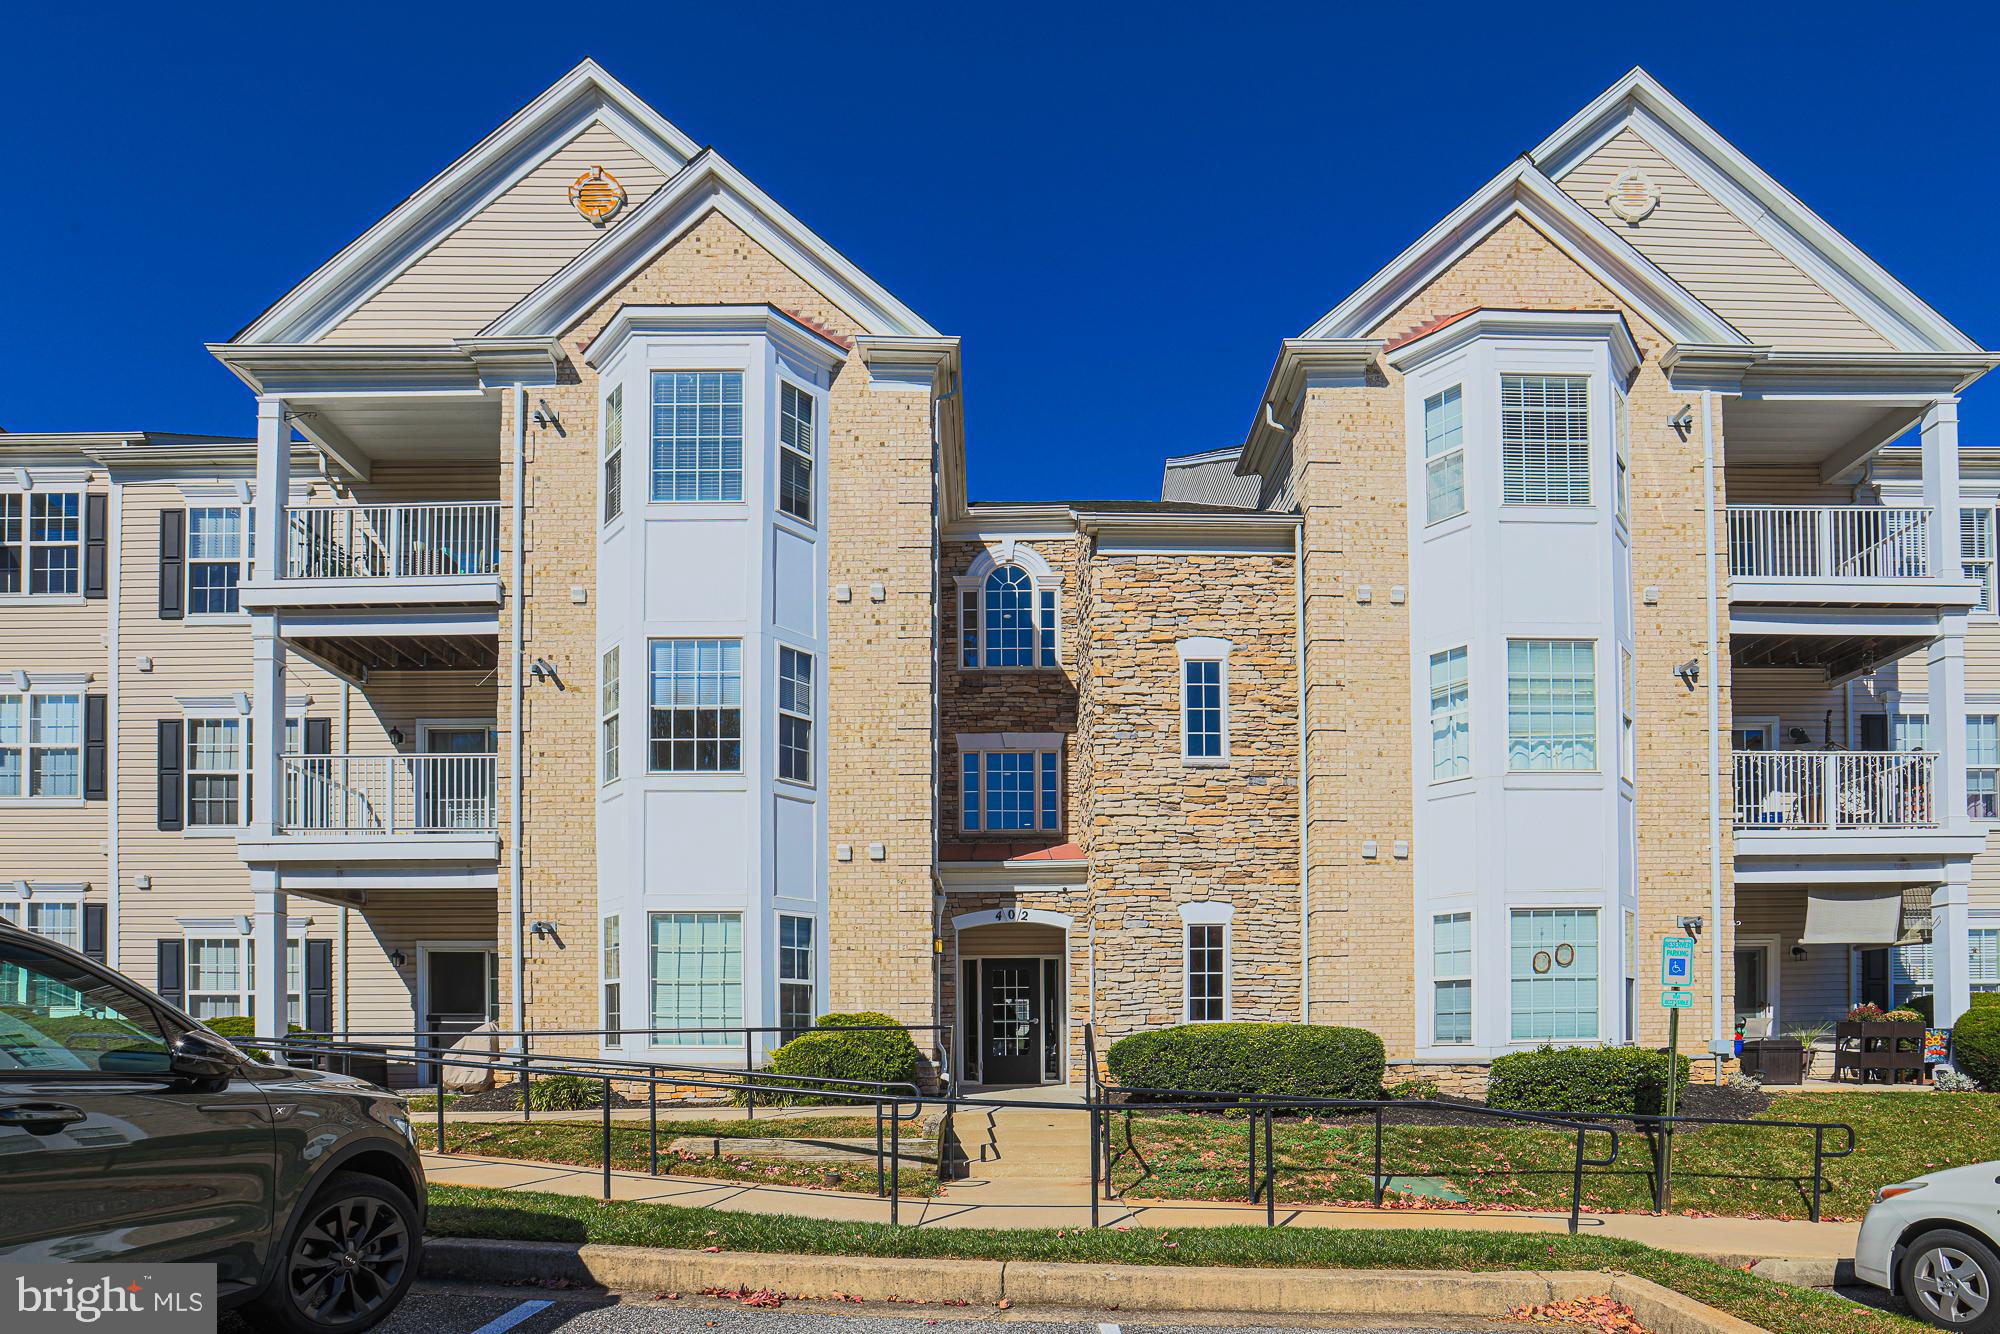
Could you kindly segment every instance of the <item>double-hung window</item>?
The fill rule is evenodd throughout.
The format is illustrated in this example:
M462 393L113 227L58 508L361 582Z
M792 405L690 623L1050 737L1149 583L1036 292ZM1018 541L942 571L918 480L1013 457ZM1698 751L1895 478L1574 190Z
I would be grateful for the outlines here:
M1596 909L1525 909L1510 912L1510 1037L1516 1041L1563 1041L1598 1038L1599 926Z
M1597 767L1595 644L1588 640L1515 640L1508 641L1509 768L1516 771L1539 770L1589 771Z
M1585 506L1592 503L1588 380L1587 376L1509 375L1501 377L1501 410L1502 500L1505 505Z
M1614 447L1614 504L1616 517L1630 526L1629 436L1629 402L1621 395L1615 399L1613 417Z
M76 950L82 950L82 905L72 898L56 900L32 900L0 903L0 918L24 929Z
M780 778L809 785L814 779L813 746L813 659L811 655L788 647L780 647L779 654L777 713L778 768Z
M1438 1044L1466 1044L1472 1041L1471 1006L1472 972L1471 920L1469 912L1434 915L1432 949L1433 1041Z
M615 646L605 652L602 659L600 691L600 739L601 781L608 784L620 777L619 729L621 684L620 677L620 648Z
M1967 780L1967 815L1977 819L2000 819L2000 714L1968 715L1966 722Z
M651 499L656 502L691 501L740 501L743 497L743 377L741 372L660 372L652 373Z
M205 1021L238 1015L255 1018L256 964L253 939L244 935L188 936L185 941L187 1010L198 1020ZM300 1024L303 1010L303 940L294 936L286 942L287 1023Z
M234 505L191 507L187 512L187 612L191 615L216 615L236 613L239 609L239 586L244 576L251 544L248 531L250 509Z
M1621 668L1619 685L1620 733L1620 773L1628 781L1636 781L1636 736L1635 717L1636 678L1634 656L1631 650L1620 646L1619 657Z
M1434 523L1465 513L1464 453L1462 387L1455 385L1424 399L1424 427L1426 474L1426 524Z
M621 921L617 915L602 918L601 961L602 1026L606 1031L604 1043L607 1047L623 1047L621 960Z
M809 393L788 382L781 382L779 449L779 510L808 524L813 521L813 481L814 399Z
M200 827L234 827L244 823L248 773L247 720L235 717L219 718L190 717L186 724L187 749L186 780L187 804L186 826L190 829Z
M1059 752L1051 750L966 750L962 760L962 827L968 832L1055 831L1059 826Z
M1226 923L1186 923L1186 955L1185 1022L1220 1022L1226 1019L1228 1010L1227 927Z
M2000 991L2000 927L1974 927L1969 932L1969 960L1968 973L1972 990L1976 992Z
M1054 667L1058 665L1057 628L1058 599L1055 587L1038 587L1028 571L1015 564L994 567L976 587L964 587L960 594L961 662L964 668L1000 668Z
M77 693L0 693L0 797L74 798L82 796L83 698Z
M650 1027L657 1030L651 1041L666 1046L727 1045L740 1040L743 1020L743 975L741 914L733 912L672 912L651 914L649 947Z
M1183 692L1183 760L1195 763L1218 763L1227 759L1227 677L1225 661L1219 658L1188 658L1182 662Z
M1429 660L1432 782L1462 777L1470 773L1469 696L1468 650L1462 646L1431 654Z
M602 456L602 500L603 522L608 525L622 513L623 384L612 389L605 401L601 448Z
M37 492L0 494L0 594L76 595L80 590L82 544L81 495L77 492Z
M650 642L650 767L653 772L741 772L741 641L732 639L670 639Z
M778 1005L781 1041L789 1041L813 1026L815 1015L813 918L782 914L779 918L779 972Z
M1978 611L1991 612L1995 609L1994 585L1995 563L1995 510L1990 506L1962 508L1960 517L1961 565L1964 578L1977 584L1979 591Z

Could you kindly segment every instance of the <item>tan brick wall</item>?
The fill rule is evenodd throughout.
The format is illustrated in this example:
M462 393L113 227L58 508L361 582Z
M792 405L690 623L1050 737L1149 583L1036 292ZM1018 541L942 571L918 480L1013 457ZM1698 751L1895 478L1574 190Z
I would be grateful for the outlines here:
M1312 905L1310 952L1313 1020L1362 1026L1380 1033L1392 1057L1415 1050L1411 864L1386 855L1395 840L1412 837L1408 612L1382 598L1360 605L1355 587L1408 584L1409 567L1402 389L1396 373L1380 370L1366 388L1310 388L1295 435L1294 483L1306 524L1308 746L1311 780L1308 841ZM1667 341L1529 224L1517 218L1498 228L1370 333L1389 339L1428 320L1467 309L1622 309L1645 359L1630 393L1639 852L1639 1039L1650 1044L1664 1038L1664 1012L1645 1004L1649 961L1681 913L1709 917L1705 694L1688 691L1672 677L1672 664L1705 655L1700 433L1683 442L1666 422L1690 397L1669 387L1658 362ZM1703 666L1723 684L1722 718L1729 717L1725 618L1723 661ZM1663 589L1659 606L1643 606L1635 591L1653 584ZM1698 984L1730 986L1729 978L1710 979L1705 938ZM1734 903L1724 827L1724 903ZM1383 855L1364 860L1361 843L1372 837Z
M856 845L853 862L830 861L829 938L833 960L824 999L832 1009L871 1008L923 1022L932 1009L932 679L935 470L929 394L873 390L857 358L836 374L831 391L827 453L829 582L856 589L852 602L828 604L829 840ZM595 1027L598 1022L594 738L596 721L595 605L572 605L569 586L596 587L597 379L583 352L622 305L772 304L847 339L859 331L850 318L720 214L710 214L561 336L570 367L567 382L543 392L564 429L529 428L526 597L506 599L500 632L504 655L513 617L525 608L527 653L555 663L567 688L531 683L526 708L524 887L528 916L560 923L564 947L530 943L526 996L535 1027ZM501 495L512 492L511 404L503 407ZM510 774L504 746L500 765L502 841ZM502 847L500 900L504 917L509 891L507 851ZM501 733L509 728L511 700L503 687L499 702ZM511 510L502 505L502 548L513 542ZM510 989L507 933L503 927L503 993ZM886 586L883 603L865 596L871 582ZM869 843L885 844L884 861L867 858ZM644 997L626 998L631 1015L644 1013ZM628 930L628 950L642 940Z

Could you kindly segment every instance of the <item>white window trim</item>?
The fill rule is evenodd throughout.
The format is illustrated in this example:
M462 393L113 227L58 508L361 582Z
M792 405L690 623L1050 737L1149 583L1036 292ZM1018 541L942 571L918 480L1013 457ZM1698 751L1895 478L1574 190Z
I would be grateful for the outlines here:
M1604 919L1606 910L1601 903L1555 902L1534 901L1506 904L1505 928L1506 961L1502 979L1507 989L1507 1005L1504 1011L1508 1046L1514 1048L1533 1048L1545 1045L1565 1047L1610 1045L1605 1037L1604 992L1604 965L1605 958ZM1595 992L1596 1032L1594 1036L1563 1039L1551 1038L1513 1038L1512 956L1514 916L1518 913L1542 912L1564 911L1592 914L1598 921L1598 974Z
M778 453L772 479L772 511L779 519L810 529L816 529L823 507L819 489L821 472L817 462L824 452L822 425L826 415L824 398L817 388L780 371L775 377L777 390L774 420L776 428L772 433ZM809 501L812 515L803 518L782 507L783 466L786 453L802 459L807 471ZM784 442L784 400L787 387L801 396L811 408L810 435L807 451L802 453Z
M193 986L193 943L198 940L232 940L238 943L240 963L240 991L236 993L237 1015L251 1015L251 1000L255 994L254 941L251 919L246 916L216 918L177 918L183 942L183 1009L193 1015L196 990ZM286 927L287 955L295 942L300 950L301 990L287 993L288 1004L295 996L300 1008L300 1023L303 1027L308 984L305 977L304 942L312 918L288 917ZM223 996L231 993L203 989L199 994L206 996Z
M20 566L21 590L13 593L0 593L0 603L26 602L41 605L67 605L84 603L84 563L87 538L88 489L83 475L69 476L71 470L65 470L65 484L42 486L23 469L17 469L14 474L19 480L18 485L0 487L0 496L20 496L21 517ZM77 496L78 537L75 546L77 554L77 590L73 593L33 593L29 591L31 584L31 549L73 545L68 543L31 542L29 537L31 496L51 494Z
M750 715L750 704L755 692L746 692L745 683L751 681L753 674L744 667L744 639L739 635L715 634L655 635L645 640L644 701L645 774L650 777L689 780L740 780L747 772L743 759L745 748L753 743L753 737L745 735L745 721ZM700 768L655 767L654 761L654 742L651 734L654 711L662 707L655 704L655 649L657 645L681 642L735 644L738 650L736 672L738 700L733 707L738 714L737 761L735 767Z
M754 474L748 463L752 446L754 415L751 410L751 397L758 378L753 371L741 366L649 366L644 371L644 399L647 451L646 464L647 502L652 505L683 505L707 507L725 505L745 505L750 496L750 479ZM656 465L658 444L654 431L655 385L658 377L665 375L706 375L736 375L739 380L739 402L742 412L742 447L739 466L738 497L692 498L658 497L656 493L659 471Z
M1230 656L1233 645L1229 638L1198 636L1180 640L1177 645L1177 688L1180 729L1180 758L1185 767L1226 767L1231 761L1231 741ZM1191 662L1218 662L1220 750L1215 756L1196 756L1189 753L1186 665Z
M600 401L599 457L598 478L599 485L598 510L600 528L608 529L618 523L625 513L625 497L628 481L623 467L628 419L623 396L625 385L621 382L613 385ZM609 483L613 462L617 463L618 479L615 489ZM651 416L648 402L647 422L649 447L648 460L650 466ZM618 430L614 444L611 427L615 413ZM650 495L650 472L648 478Z
M1428 955L1431 985L1429 999L1429 1039L1425 1046L1456 1049L1473 1046L1476 1038L1476 1022L1469 1023L1467 1035L1463 1040L1445 1040L1438 1037L1437 983L1462 982L1467 984L1469 1018L1476 1021L1477 1009L1473 999L1477 989L1475 958L1478 938L1473 925L1474 914L1470 906L1433 911L1430 915L1431 936ZM1442 920L1461 916L1466 918L1468 936L1467 971L1462 974L1437 974L1436 967L1438 925Z
M1493 427L1500 486L1499 503L1503 510L1532 510L1587 513L1596 509L1600 484L1595 474L1597 441L1596 430L1596 399L1601 381L1596 373L1580 369L1533 370L1504 366L1498 369L1493 402ZM1507 453L1505 432L1506 388L1508 380L1582 380L1585 386L1585 402L1583 413L1587 431L1582 472L1585 494L1582 500L1508 500L1507 495ZM1548 490L1546 474L1543 489Z
M622 645L612 645L600 654L597 766L600 785L609 785L622 777L622 745L618 733L622 712Z
M1978 824L1990 827L2000 822L2000 801L1996 801L1996 815L1991 817L1970 815L1971 792L1970 777L1975 772L1994 774L1996 781L1996 788L2000 788L2000 763L1989 765L1976 765L1971 762L1970 720L1976 717L1985 718L2000 717L2000 707L1973 707L1966 710L1964 725L1964 749L1967 759L1967 797L1968 817Z
M1619 670L1617 682L1620 721L1619 750L1619 775L1627 783L1636 784L1636 658L1632 648L1622 644L1617 647Z
M1543 769L1516 766L1513 761L1514 729L1511 703L1507 706L1505 741L1508 774L1583 774L1602 773L1604 761L1602 727L1603 700L1602 675L1604 670L1599 639L1587 634L1570 635L1569 634L1507 636L1505 641L1502 679L1507 699L1511 700L1513 692L1511 649L1514 644L1588 644L1591 651L1591 680L1593 704L1589 734L1592 750L1592 764L1580 768L1560 766Z
M781 643L776 646L772 702L775 724L772 730L772 771L776 781L807 789L815 788L818 772L817 724L815 720L820 673L815 653ZM804 779L789 777L783 773L783 722L786 718L801 721L806 725L806 756L808 775ZM807 713L784 707L784 656L788 651L805 659L808 671Z
M1066 821L1066 776L1065 735L1058 733L957 733L959 800L958 833L1015 835L1061 833ZM989 789L984 759L981 760L979 828L970 829L965 825L966 799L963 777L964 758L970 754L986 755L1000 752L1033 752L1037 757L1033 768L1036 786L1034 795L1037 824L1029 829L991 830L986 819L985 795ZM1051 827L1038 824L1043 803L1041 754L1053 753L1056 758L1055 824Z
M774 965L776 991L773 996L773 1020L777 1025L783 1022L783 989L788 986L804 986L808 993L808 1027L820 1016L818 969L819 932L817 918L810 914L781 912L777 916L777 933L775 938ZM783 925L788 919L806 922L809 939L805 953L807 975L804 979L784 977Z
M614 913L599 918L599 981L600 1028L607 1030L602 1037L603 1047L617 1049L624 1047L624 1034L612 1030L626 1027L625 1002L622 974L625 944L621 915ZM615 966L609 957L608 941L613 927L617 928L619 957ZM608 1002L609 990L617 986L619 993L619 1011L614 1022Z
M1234 905L1229 903L1202 902L1179 905L1181 926L1179 940L1183 981L1183 1023L1228 1022L1233 1019L1233 929ZM1191 930L1198 926L1220 926L1222 933L1222 985L1223 1013L1220 1020L1198 1020L1193 1017L1191 946Z
M982 551L965 573L955 577L958 637L954 659L960 672L1003 672L1062 671L1064 650L1062 578L1031 545L1006 538ZM995 570L1008 564L1024 570L1030 581L1036 641L1032 662L1016 665L991 664L986 661L986 579ZM1053 639L1054 664L1042 665L1041 640L1045 634ZM968 625L973 629L978 647L974 664L965 662ZM1053 592L1052 621L1043 623L1044 592Z
M644 983L643 1014L648 1046L655 1049L709 1050L719 1045L726 1048L742 1039L740 1031L726 1035L718 1042L703 1042L682 1034L661 1035L653 1030L667 1026L658 1025L654 1007L654 993L658 982L654 944L654 921L660 917L712 915L737 918L738 925L739 966L738 970L739 1002L738 1029L749 1022L756 985L748 968L751 956L751 944L748 931L749 915L741 904L726 906L691 906L649 907L641 914L644 921Z
M1422 448L1421 464L1424 483L1424 527L1428 528L1465 515L1469 509L1466 464L1466 397L1463 381L1456 380L1419 395L1418 399L1419 429ZM1456 391L1458 398L1459 418L1459 441L1457 445L1434 456L1430 453L1429 424L1429 404L1431 399L1438 398ZM1460 481L1459 508L1451 513L1432 516L1429 512L1429 481L1431 468L1456 455L1458 460Z
M19 698L20 744L6 749L18 749L21 793L0 798L0 807L23 806L45 809L84 805L84 754L88 741L88 677L79 673L17 673L0 674L0 697ZM32 740L32 699L49 696L76 697L78 738L75 747L36 745ZM71 796L40 796L29 792L32 770L32 751L71 750L77 751L77 792ZM22 677L27 681L25 688L17 683Z
M236 498L226 500L189 498L184 509L187 516L184 534L182 606L187 620L199 622L232 621L248 619L240 604L240 590L251 580L254 549L254 505ZM194 515L197 510L233 510L237 512L239 549L236 565L238 574L239 606L236 611L194 611L194 574L196 565L223 565L231 562L216 560L197 560L193 557L194 543Z
M0 896L0 918L34 934L65 944L81 953L84 940L84 910L86 895L84 886L76 884L57 886L36 884L28 881L16 881L11 895ZM50 935L27 922L31 910L53 905L73 908L77 938L72 942Z
M1996 596L1996 572L2000 572L2000 517L1992 497L1968 497L1962 501L1960 509L1958 550L1961 574L1967 565L1983 566L1983 574L1974 579L1981 587L1981 601L1971 609L1971 615L1982 618L2000 617L2000 596ZM1968 557L1964 555L1963 515L1976 512L1983 514L1987 552L1983 557ZM1885 495L1884 503L1896 503ZM1919 497L1914 503L1922 503Z
M1471 776L1473 763L1473 737L1474 699L1471 652L1469 643L1447 644L1425 656L1426 673L1435 659L1456 652L1463 652L1466 671L1466 700L1461 710L1447 710L1441 715L1427 707L1425 716L1427 748L1431 753L1431 775L1428 783L1432 785L1463 781ZM1440 716L1451 716L1455 713L1462 718L1466 740L1465 773L1439 776L1437 769L1435 725ZM1424 698L1429 699L1431 692L1428 675L1423 686Z

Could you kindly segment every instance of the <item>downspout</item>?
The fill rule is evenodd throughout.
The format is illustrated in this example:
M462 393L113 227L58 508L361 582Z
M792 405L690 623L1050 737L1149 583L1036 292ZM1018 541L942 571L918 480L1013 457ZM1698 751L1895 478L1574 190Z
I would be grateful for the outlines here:
M120 538L122 526L122 483L113 476L109 485L107 527L107 575L108 659L106 746L107 854L106 962L113 970L121 967L120 937L122 876L119 837L119 793L120 611Z
M343 905L338 921L337 960L337 1009L339 1030L344 1033L349 1029L350 1002L349 997L350 967L349 960L350 938L350 907ZM351 710L354 685L343 676L340 680L339 744L341 753L351 753Z
M1715 502L1715 456L1713 436L1713 391L1702 390L1702 407L1705 550L1704 554L1707 589L1707 653L1709 670L1707 687L1710 911L1709 920L1712 986L1711 1053L1716 1055L1716 1072L1720 1083L1721 1055L1728 1047L1721 988L1723 965L1720 765L1719 604Z
M525 1029L525 939L522 838L524 678L522 668L525 649L525 465L527 395L525 385L514 386L513 439L514 466L512 483L513 547L509 582L512 606L510 634L510 816L509 837L511 961L511 994L510 1024L517 1050L523 1047L520 1035Z
M1305 589L1303 565L1303 525L1302 521L1294 530L1295 609L1295 661L1298 715L1299 785L1298 840L1300 899L1299 903L1300 947L1300 1023L1310 1023L1309 854L1308 842L1309 820L1309 768L1307 746Z

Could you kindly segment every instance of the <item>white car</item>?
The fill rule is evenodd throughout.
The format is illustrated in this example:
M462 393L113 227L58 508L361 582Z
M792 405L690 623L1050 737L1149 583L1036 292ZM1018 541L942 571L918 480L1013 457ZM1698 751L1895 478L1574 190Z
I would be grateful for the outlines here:
M1939 1171L1880 1188L1864 1219L1857 1244L1854 1269L1859 1279L1896 1293L1918 1317L1936 1326L1965 1334L1993 1334L2000 1329L2000 1160Z

